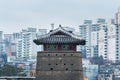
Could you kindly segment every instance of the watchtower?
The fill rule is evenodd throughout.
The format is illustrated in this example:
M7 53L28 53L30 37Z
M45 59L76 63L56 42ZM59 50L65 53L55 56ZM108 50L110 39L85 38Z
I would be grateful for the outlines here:
M68 31L63 28L63 27L60 26L56 29L51 31L45 35L33 41L38 45L43 45L44 47L44 51L40 52L37 53L37 60L36 75L36 79L39 80L83 80L82 61L82 58L81 53L76 51L76 46L79 45L85 45L85 40L81 39L80 38L80 37L74 34L73 33L72 31Z

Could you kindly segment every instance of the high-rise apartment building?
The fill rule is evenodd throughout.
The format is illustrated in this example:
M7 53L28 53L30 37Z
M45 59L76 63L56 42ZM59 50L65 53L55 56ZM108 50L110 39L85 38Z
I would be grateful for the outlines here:
M12 34L4 34L4 38L5 48L5 53L8 55L6 56L11 56L12 54L11 46L12 40Z
M103 59L107 60L108 57L107 52L107 26L108 28L107 24L100 25L101 27L101 28L98 32L98 37L99 35L98 40L98 55L103 57Z
M41 37L47 33L47 29L39 29L37 35L37 37ZM38 46L41 48L38 50L43 51L43 45Z
M14 33L12 34L13 36L12 40L15 42L22 37L21 33Z
M39 29L38 32L38 34L36 35L40 36L45 35L47 33L47 29Z
M116 62L120 62L120 8L118 8L118 10L115 15L115 19L116 31L116 37L115 35L116 43Z
M119 34L120 30L120 27L118 25L112 24L107 24L105 25L100 25L102 26L100 30L99 30L98 45L98 52L99 56L103 56L103 59L114 62L119 62L120 60L120 53L119 55L120 50L120 46L118 45L120 45L119 41L120 43L119 37L120 39L120 32Z
M0 41L2 41L3 37L3 31L0 31Z
M94 55L94 57L98 56L98 32L96 31L92 32L91 33L91 57L93 57Z
M0 55L4 53L5 49L3 39L3 33L4 32L0 31Z
M118 49L119 43L118 39L117 34L118 36L117 30L117 26L113 24L108 24L108 32L107 30L108 34L108 37L107 35L108 41L107 45L108 43L108 60L112 61L113 62L117 62L115 61L119 60L119 52L118 54L119 49L118 51L119 47Z
M21 35L22 37L21 33L14 33L13 32L12 37L13 35L11 43L12 55L15 56L16 56L17 48L17 43L20 38L21 40Z
M36 59L36 51L38 50L38 46L37 46L33 43L33 39L36 39L37 37L36 28L30 28L22 30L21 34L22 34L21 38L18 42L17 49L17 58L20 59L24 60L29 59Z
M81 53L82 51L83 57L85 57L90 58L91 56L91 48L90 50L91 43L90 45L91 39L91 29L92 21L90 20L85 20L83 25L80 25L79 28L80 32L79 30L80 34L81 37L82 35L82 38L86 40L86 46L81 46L80 48Z
M7 58L5 52L5 44L3 38L3 31L0 31L0 65L2 65L7 62Z
M21 34L19 33L15 33L11 34L4 34L4 38L5 50L6 55L7 53L7 58L8 62L10 62L14 60L15 60L17 51L17 41L21 38Z
M103 18L98 18L96 21L97 24L105 24L106 22L107 21Z
M16 48L17 52L17 53L16 57L19 59L20 58L22 58L22 39L19 39L17 43L17 50Z
M91 57L97 57L98 55L98 32L100 29L100 24L92 24L91 29Z
M115 15L115 24L120 24L120 8L119 8L117 13Z
M116 46L116 62L120 62L120 25L116 25L116 38L115 36L116 42L115 40L116 44L115 43ZM113 28L114 28L114 27L113 26Z
M80 34L83 38L84 39L86 40L86 46L81 46L81 48L80 49L83 54L83 58L85 55L88 59L89 58L93 57L98 56L98 31L100 30L101 26L99 25L104 24L105 24L105 19L99 18L99 20L98 18L96 22L98 23L93 24L91 20L86 20L85 19L84 24L79 26L80 32Z

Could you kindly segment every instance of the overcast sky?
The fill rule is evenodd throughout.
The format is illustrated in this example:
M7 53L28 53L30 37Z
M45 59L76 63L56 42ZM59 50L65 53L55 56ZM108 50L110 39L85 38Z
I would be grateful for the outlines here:
M88 19L94 20L94 21L98 18L103 18L107 19L114 18L114 15L117 11L118 7L120 7L120 0L0 0L0 31L4 31L4 33L8 33L19 32L23 29L25 29L28 27L32 27L44 29L50 29L51 23L54 23L55 25L55 29L60 24L63 26L69 26L78 29L78 26L83 23L83 20Z

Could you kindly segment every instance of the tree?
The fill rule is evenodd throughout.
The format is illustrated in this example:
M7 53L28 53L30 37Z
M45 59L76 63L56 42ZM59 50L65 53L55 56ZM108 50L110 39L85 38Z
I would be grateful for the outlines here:
M0 71L0 76L16 76L20 73L24 71L23 70L22 68L18 68L15 66L7 65L3 65L5 66L1 68Z

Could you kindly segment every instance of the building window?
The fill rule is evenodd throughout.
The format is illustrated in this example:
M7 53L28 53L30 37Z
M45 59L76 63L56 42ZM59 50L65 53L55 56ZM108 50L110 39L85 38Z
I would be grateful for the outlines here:
M50 68L50 70L53 70L53 68Z
M120 48L115 48L118 49Z
M103 57L106 58L107 58L107 56Z
M118 34L120 32L115 32Z
M72 45L62 45L62 50L71 50L72 49Z
M116 40L119 40L119 38L116 38Z
M56 56L58 56L57 53Z
M46 50L57 50L58 49L58 45L46 45Z
M50 56L50 54L47 55Z
M73 56L73 54L70 55Z
M116 59L119 59L119 57L116 57Z
M117 43L116 46L119 46Z
M68 68L65 69L68 70Z

